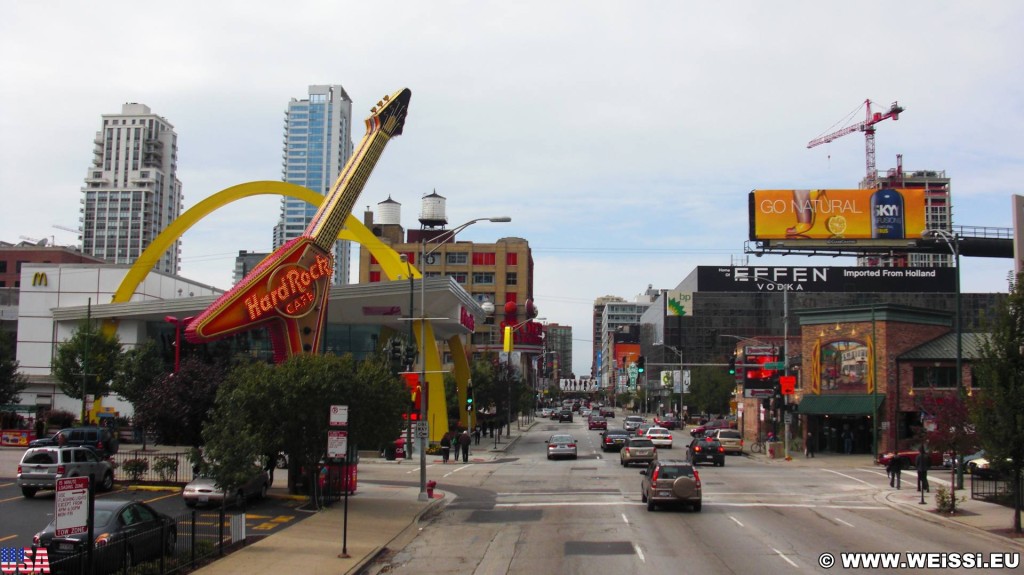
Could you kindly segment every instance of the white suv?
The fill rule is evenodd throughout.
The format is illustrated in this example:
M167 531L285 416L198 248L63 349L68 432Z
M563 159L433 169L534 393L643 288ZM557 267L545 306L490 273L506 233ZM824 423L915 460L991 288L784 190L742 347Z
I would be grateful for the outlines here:
M17 469L17 484L26 498L32 498L38 490L55 490L57 479L73 477L89 477L91 481L99 490L108 491L113 488L114 478L113 466L108 461L100 459L93 450L87 447L39 447L26 450Z

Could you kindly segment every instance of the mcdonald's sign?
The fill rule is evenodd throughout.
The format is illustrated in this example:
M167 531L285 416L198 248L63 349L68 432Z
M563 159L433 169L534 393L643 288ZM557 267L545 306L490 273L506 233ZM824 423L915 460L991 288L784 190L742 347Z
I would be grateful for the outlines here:
M32 286L41 286L45 287L48 286L48 280L47 276L45 272L37 272L33 274Z

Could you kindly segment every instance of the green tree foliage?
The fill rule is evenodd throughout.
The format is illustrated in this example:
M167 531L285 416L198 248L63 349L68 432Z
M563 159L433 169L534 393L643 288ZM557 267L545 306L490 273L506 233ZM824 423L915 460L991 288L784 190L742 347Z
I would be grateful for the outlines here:
M981 444L993 466L1007 472L1014 484L1014 493L1021 493L1024 468L1024 286L1020 283L1024 277L1019 276L1011 286L1008 298L1000 306L988 338L982 345L981 356L975 365L974 374L980 387L972 406L973 418ZM1015 496L1014 531L1022 533L1020 498Z
M0 404L18 403L20 399L19 393L26 387L28 382L26 377L18 371L19 365L15 358L15 349L12 337L6 332L0 331Z
M136 422L148 430L156 432L164 444L201 445L201 432L209 411L213 408L218 388L225 376L221 368L203 363L199 359L190 357L182 360L178 373L166 373L156 379L148 391L142 395L134 405Z
M236 367L229 375L217 395L215 406L204 430L205 454L212 474L220 485L236 485L247 476L254 462L280 451L288 452L291 469L316 469L317 462L326 455L330 405L349 405L349 447L378 449L397 438L402 429L408 394L403 382L392 373L387 356L381 353L370 360L358 363L349 355L339 357L332 355L298 355L279 365L253 364Z
M60 383L61 390L70 398L82 399L87 393L102 398L111 392L110 383L115 377L118 371L122 350L118 335L108 336L104 334L98 322L83 321L70 339L58 345L51 369L53 375ZM83 382L86 388L83 392Z
M163 362L154 341L150 340L140 346L127 350L122 354L117 372L110 389L134 405L143 399L157 380L169 371Z
M720 414L729 412L729 402L736 388L734 378L718 366L697 366L691 370L691 379L690 392L685 400L691 413L715 413Z

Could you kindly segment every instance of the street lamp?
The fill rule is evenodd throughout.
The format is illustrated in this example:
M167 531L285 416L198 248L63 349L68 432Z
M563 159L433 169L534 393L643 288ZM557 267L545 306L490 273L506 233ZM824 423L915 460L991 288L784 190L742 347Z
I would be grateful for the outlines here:
M420 345L423 350L420 354L420 382L422 389L420 399L420 425L427 426L427 406L429 399L429 387L426 375L426 338L425 323L428 318L425 317L425 284L426 276L425 269L421 271ZM435 237L431 240L438 245L427 251L427 241L425 237L421 240L420 265L424 267L426 257L436 251L449 241L453 240L458 233L477 222L484 221L499 223L511 222L511 217L490 217L473 219ZM426 489L426 450L424 445L420 450L420 492L418 498L421 502L429 499Z
M169 315L164 318L165 322L169 323L175 326L175 352L174 373L178 372L180 368L180 360L181 338L182 330L195 318L192 316L181 319Z
M922 239L942 239L950 249L954 257L956 270L955 291L955 322L956 344L956 389L958 394L962 392L962 334L960 268L960 235L939 229L929 229L922 232Z

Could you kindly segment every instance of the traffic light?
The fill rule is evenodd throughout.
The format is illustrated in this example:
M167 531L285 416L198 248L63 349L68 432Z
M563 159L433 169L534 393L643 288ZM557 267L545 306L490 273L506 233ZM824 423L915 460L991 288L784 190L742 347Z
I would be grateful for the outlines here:
M474 400L473 393L473 387L471 386L467 388L466 399L466 412L473 412L473 404Z
M736 362L737 358L735 353L729 358L728 369L728 373L731 375L735 375L736 371Z
M390 349L389 358L393 372L398 373L401 369L403 357L403 344L401 340L393 337L390 341Z
M405 354L404 358L405 364L410 371L415 364L418 354L418 352L414 344L411 341L404 349Z
M645 357L643 356L639 356L637 360L637 365L638 373L643 373L645 369Z

